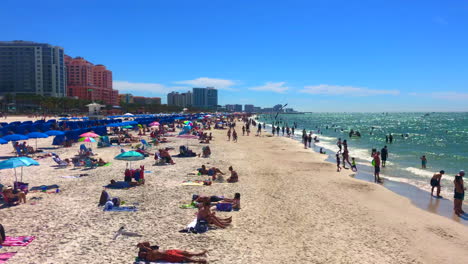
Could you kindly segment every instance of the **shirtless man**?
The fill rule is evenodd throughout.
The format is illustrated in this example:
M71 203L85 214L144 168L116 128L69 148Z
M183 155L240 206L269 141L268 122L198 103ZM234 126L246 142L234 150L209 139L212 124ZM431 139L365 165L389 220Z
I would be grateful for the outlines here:
M4 196L9 199L9 200L14 202L17 201L20 203L22 203L20 202L26 203L26 195L24 192L20 191L15 194L14 195L13 190L10 186L3 191Z
M437 196L438 198L442 197L440 195L441 186L440 184L441 178L445 172L443 171L445 170L441 170L439 173L435 173L432 178L430 182L431 186L432 186L431 191L431 196L433 196L434 187L435 188L437 188Z
M374 166L374 178L375 182L381 182L380 175L380 167L381 163L380 156L380 152L377 151L373 156Z
M149 242L145 242L141 243L138 243L137 246L140 250L138 257L143 259L147 261L164 261L176 263L184 262L207 263L207 261L203 259L194 259L191 257L198 256L202 256L206 255L207 251L205 250L199 253L195 253L186 251L178 250L164 250L154 249L151 247Z

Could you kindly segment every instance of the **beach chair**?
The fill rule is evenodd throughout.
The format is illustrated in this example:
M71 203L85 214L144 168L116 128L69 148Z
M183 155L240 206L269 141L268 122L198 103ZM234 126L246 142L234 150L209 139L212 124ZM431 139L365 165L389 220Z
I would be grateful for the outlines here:
M141 142L144 150L145 149L149 149L153 146L146 141L147 140L142 139Z
M111 145L111 143L108 136L102 136L99 141L97 147L99 148L106 147L110 147Z
M53 157L52 159L56 162L59 167L67 167L68 165L69 164L65 161L64 161L57 157Z

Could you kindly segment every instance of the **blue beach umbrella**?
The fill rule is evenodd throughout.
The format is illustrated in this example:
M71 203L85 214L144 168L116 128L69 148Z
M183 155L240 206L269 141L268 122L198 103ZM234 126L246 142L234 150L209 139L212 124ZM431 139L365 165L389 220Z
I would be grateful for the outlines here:
M6 144L9 142L5 140L0 138L0 144Z
M39 166L39 163L35 160L28 157L17 157L6 160L0 162L0 169L12 169L12 167L15 171L15 178L17 182L16 172L16 168L19 167ZM21 172L21 180L22 182L23 169Z
M50 136L57 136L66 134L62 131L56 130L51 130L47 131L44 133Z
M69 119L73 120L79 120L81 118L77 117L73 117Z
M50 136L44 133L38 132L33 132L26 135L30 138L35 138L36 140L36 151L37 149L37 138L46 138Z
M8 141L14 141L25 140L29 139L29 137L24 135L18 134L11 134L13 135L8 135L3 137L2 139Z
M63 117L58 120L69 120L69 118Z

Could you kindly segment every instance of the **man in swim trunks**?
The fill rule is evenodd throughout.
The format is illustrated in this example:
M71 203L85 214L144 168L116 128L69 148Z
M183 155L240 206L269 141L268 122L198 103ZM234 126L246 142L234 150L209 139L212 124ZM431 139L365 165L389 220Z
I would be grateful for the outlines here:
M464 198L466 188L464 186L463 177L466 173L462 170L455 176L454 185L455 186L454 193L454 211L457 216L461 216L461 214L465 214L466 213L462 210L462 206Z
M147 261L164 261L173 263L188 262L203 263L207 263L207 261L203 259L194 259L191 257L198 256L202 256L206 255L206 250L199 253L194 253L175 249L173 250L164 250L154 249L151 247L149 242L145 242L141 243L138 243L137 246L140 250L138 257L143 259Z
M385 147L381 149L381 153L382 167L385 167L387 158L388 158L388 151L387 146L383 146Z
M431 179L430 183L432 187L431 190L431 196L433 196L433 192L434 188L437 188L437 196L438 198L442 197L440 195L441 186L440 184L441 178L445 172L443 171L445 170L441 170L439 173L435 173Z

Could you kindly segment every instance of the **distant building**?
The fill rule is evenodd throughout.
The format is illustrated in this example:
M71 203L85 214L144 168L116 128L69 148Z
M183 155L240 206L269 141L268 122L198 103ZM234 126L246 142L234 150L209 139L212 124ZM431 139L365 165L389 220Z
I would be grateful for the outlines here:
M286 113L295 113L296 111L295 112L293 108L285 108L284 111Z
M95 65L81 57L72 58L72 57L65 55L65 61L67 73L67 85L68 90L67 92L68 96L72 96L93 101L98 100L110 105L118 105L120 100L119 99L118 91L113 89L112 72L103 65Z
M258 113L262 112L262 108L260 107L253 107L253 113Z
M133 95L128 93L126 94L121 94L119 95L120 101L120 102L128 104L130 103L134 103L133 96Z
M0 44L0 94L32 94L56 97L62 97L66 96L66 77L64 59L64 48L43 43L37 43L29 41L2 41Z
M161 104L161 98L157 97L148 97L138 96L134 96L133 99L134 103L139 104L147 105L154 104Z
M264 113L270 113L275 112L277 111L273 108L263 108L262 111Z
M254 111L254 105L250 104L246 104L245 106L244 104L244 112L251 113L255 112Z
M172 92L167 95L167 105L172 106L185 107L189 107L193 105L193 100L192 93L189 91L185 93Z
M280 104L278 104L274 106L273 109L275 112L282 112L282 107L284 107Z
M242 105L238 104L235 104L234 107L234 111L237 112L242 112Z
M193 105L194 107L216 109L218 104L218 90L212 87L208 87L206 88L193 88Z
M225 105L225 107L226 111L230 112L234 112L234 105L230 104L229 104Z

